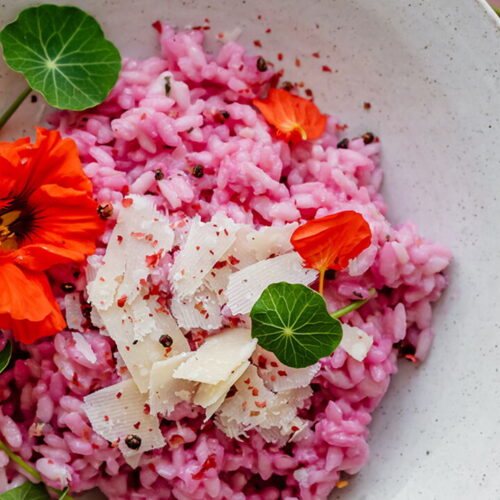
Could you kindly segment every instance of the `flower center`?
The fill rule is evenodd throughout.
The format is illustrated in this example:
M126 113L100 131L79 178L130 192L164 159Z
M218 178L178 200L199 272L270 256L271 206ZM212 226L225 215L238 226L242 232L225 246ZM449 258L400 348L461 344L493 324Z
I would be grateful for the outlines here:
M0 251L7 251L17 249L21 243L21 240L28 235L33 225L33 218L30 210L24 204L21 200L10 200L3 204L3 210L0 208Z
M21 210L13 210L0 216L0 248L4 250L14 249L18 247L17 246L16 234L11 226L20 218L21 214Z

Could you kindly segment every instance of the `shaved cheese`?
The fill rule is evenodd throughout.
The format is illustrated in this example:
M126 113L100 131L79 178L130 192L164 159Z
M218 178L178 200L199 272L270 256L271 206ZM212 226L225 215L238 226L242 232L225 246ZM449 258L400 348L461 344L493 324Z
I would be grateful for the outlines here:
M321 367L319 363L303 368L293 368L285 365L278 360L274 354L259 347L254 352L254 358L259 366L258 371L266 386L273 391L278 393L282 391L309 386L312 380L319 371Z
M108 309L115 301L127 299L130 303L138 296L140 289L139 283L148 277L152 268L160 256L171 249L174 237L173 231L168 224L168 219L157 211L152 200L144 196L130 196L131 204L121 208L117 223L110 237L103 264L98 270L95 279L89 283L87 288L90 300L100 311Z
M211 291L212 291L217 300L217 301L220 306L224 305L227 301L227 297L225 291L228 285L230 275L234 272L233 271L232 267L229 263L219 269L213 268L205 278L204 281L205 286Z
M342 324L343 336L340 345L351 357L358 361L363 361L367 355L373 343L373 338L360 328L351 326L346 324Z
M186 361L173 373L174 378L179 378L211 384L217 384L222 381L227 379L235 369L250 358L256 346L256 339L252 339L250 329L228 329L221 333L208 338L202 346Z
M64 300L66 320L68 328L72 330L82 331L82 325L85 319L81 311L80 292L72 292L74 293L69 293L64 296Z
M297 409L302 408L305 402L313 393L311 387L305 387L298 389L293 389L278 393L268 406L267 411L267 417L265 422L261 426L266 428L276 426L280 428L283 434L289 434L291 431L292 422L297 416Z
M143 454L141 453L137 453L133 455L128 455L124 456L126 462L132 469L136 469L138 466L140 462L140 460Z
M306 285L314 281L317 275L317 271L309 269L303 267L301 258L297 253L294 252L262 261L247 267L233 274L229 278L229 284L227 289L228 305L233 314L245 314L249 312L264 290L270 284L284 281L290 283L300 283Z
M108 332L115 342L119 352L138 387L141 392L147 392L149 384L149 373L154 363L163 360L175 353L190 350L187 342L178 328L171 328L166 332L162 329L171 325L173 320L162 319L159 324L154 323L154 329L138 342L136 338L136 331L140 328L142 316L142 308L137 308L141 313L140 317L134 316L135 307L133 302L132 306L126 305L119 307L115 305L100 313L103 321ZM152 308L155 303L151 299L147 303L141 295L136 300L148 305L152 318L148 315L146 319L147 328L149 328L150 319L161 318L160 313ZM171 347L167 349L159 342L160 337L166 333L172 337L173 342Z
M247 244L254 254L257 261L266 259L273 255L281 255L294 249L290 241L291 236L299 224L295 222L281 226L271 226L263 227L248 234L247 239Z
M153 449L164 447L164 439L160 431L158 419L156 415L145 413L145 406L147 402L147 397L139 392L134 382L130 379L95 392L85 397L83 408L91 423L93 430L109 441L114 442L118 440L118 445L123 454L127 457L131 457ZM141 439L140 447L136 450L130 449L125 443L125 438L129 435L134 435Z
M85 358L91 363L97 363L97 358L90 344L82 334L78 332L71 332L76 345L76 347Z
M272 403L275 398L275 394L267 389L258 375L256 367L251 364L245 372L235 384L237 391L235 395L224 402L220 409L219 418L223 423L233 420L239 424L242 430L249 430L256 427L261 424L265 424L267 417L267 407Z
M179 252L176 257L169 276L176 294L181 298L189 297L201 286L205 277L233 243L236 237L236 233L239 226L227 217L221 214L216 214L210 222L203 223L198 216L193 219L189 233L184 245Z
M161 413L167 415L174 409L176 404L182 401L191 401L196 389L197 384L186 380L171 378L176 368L195 353L191 352L188 353L182 353L166 360L154 363L150 372L149 395L150 393L149 402L152 414Z
M251 363L246 361L233 371L227 379L222 381L217 384L201 384L194 398L194 403L199 405L207 409L206 414L206 419L210 418L222 404L229 390L245 371Z
M141 297L140 300L136 300L129 305L128 310L132 318L132 325L134 333L134 341L141 341L148 335L155 331L156 325L154 318L148 305L145 300Z
M194 295L183 299L178 295L174 295L171 305L172 313L178 322L179 326L186 329L201 328L205 330L214 330L219 328L222 324L222 319L218 294L204 286L203 286L196 291Z

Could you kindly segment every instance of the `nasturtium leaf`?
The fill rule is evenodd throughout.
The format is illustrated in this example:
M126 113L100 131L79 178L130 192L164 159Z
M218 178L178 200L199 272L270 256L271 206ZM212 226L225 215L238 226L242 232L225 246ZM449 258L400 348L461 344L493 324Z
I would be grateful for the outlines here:
M2 351L0 351L0 374L4 372L8 365L11 359L12 353L12 345L11 341L7 341L7 342Z
M331 354L341 341L342 335L342 328L340 322L328 313L324 299L315 291L301 284L282 283L270 284L264 291L251 310L250 315L252 322L252 335L263 348L274 353L281 362L290 367L300 368L312 365L322 358Z
M114 45L105 38L101 28L95 19L83 11L75 7L44 4L23 10L15 21L7 25L0 33L0 38L6 63L15 71L23 73L31 88L42 93L49 104L60 109L79 110L90 108L102 102L107 96L117 80L121 65L120 53Z
M34 484L29 482L25 482L20 486L7 491L0 495L0 500L50 500L50 497L45 488L42 484Z

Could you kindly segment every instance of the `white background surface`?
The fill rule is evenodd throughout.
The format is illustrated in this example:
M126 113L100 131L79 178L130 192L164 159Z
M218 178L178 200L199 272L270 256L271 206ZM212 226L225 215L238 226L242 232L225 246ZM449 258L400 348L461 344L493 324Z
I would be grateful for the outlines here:
M425 236L445 242L456 255L450 271L451 286L436 310L435 325L437 336L429 361L417 369L406 363L396 376L371 428L372 460L351 485L331 498L346 500L411 500L500 499L500 375L499 371L500 317L500 76L500 29L496 19L476 0L215 0L211 1L118 0L53 1L78 5L96 16L124 56L147 56L155 49L155 33L149 25L158 18L181 26L201 23L206 16L211 19L212 33L239 26L244 29L241 40L273 61L279 51L285 54L288 80L302 80L313 89L319 106L350 124L348 133L354 135L370 130L382 137L385 187L391 219L396 222L412 218ZM0 141L28 134L42 104L26 102L21 111L0 134ZM22 79L0 64L0 101L4 106L23 88ZM25 0L0 0L0 25L13 18L20 7L33 3ZM261 39L264 48L255 49L252 40ZM333 73L321 72L322 63L331 66ZM300 69L292 64L296 56L303 61ZM373 104L369 113L362 108L366 100ZM318 60L309 56L318 50L323 58Z

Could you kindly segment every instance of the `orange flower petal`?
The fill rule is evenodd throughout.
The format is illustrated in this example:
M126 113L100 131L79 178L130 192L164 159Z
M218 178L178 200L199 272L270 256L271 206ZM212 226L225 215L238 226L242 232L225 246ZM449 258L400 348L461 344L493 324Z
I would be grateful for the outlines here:
M282 135L284 139L293 142L297 142L302 140L319 138L324 132L326 126L327 116L320 113L316 105L311 101L292 94L282 89L271 88L266 99L254 99L253 104L263 115L267 122L275 127L278 135Z
M317 219L310 220L295 230L290 240L294 248L303 258L307 267L313 268L321 271L328 269L341 270L347 267L349 261L357 256L371 244L371 229L361 214L353 211L343 211Z

